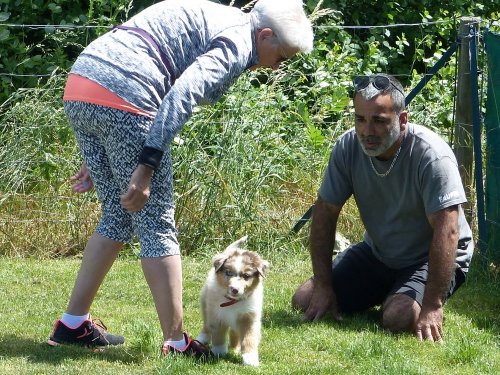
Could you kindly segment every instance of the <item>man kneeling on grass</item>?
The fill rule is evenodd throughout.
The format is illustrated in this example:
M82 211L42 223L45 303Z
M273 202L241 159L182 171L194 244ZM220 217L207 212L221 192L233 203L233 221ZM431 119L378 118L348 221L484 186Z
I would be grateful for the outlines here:
M437 135L428 129L408 122L403 88L398 80L389 75L359 76L354 81L355 127L342 135L333 148L314 209L310 236L312 265L314 276L298 288L292 299L292 305L304 311L304 321L317 320L330 310L336 320L341 320L341 313L359 312L382 304L382 326L392 332L414 332L419 340L443 341L443 305L465 280L473 251L472 234L461 207L466 200L455 157L449 146ZM332 261L337 222L343 205L353 194L365 229L364 241L350 247Z

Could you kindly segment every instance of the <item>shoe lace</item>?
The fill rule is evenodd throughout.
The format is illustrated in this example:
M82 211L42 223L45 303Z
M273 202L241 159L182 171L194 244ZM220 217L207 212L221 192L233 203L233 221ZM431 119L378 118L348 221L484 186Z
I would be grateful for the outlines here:
M99 319L91 319L91 323L93 327L97 329L98 331L102 333L103 332L107 332L107 328L105 324Z

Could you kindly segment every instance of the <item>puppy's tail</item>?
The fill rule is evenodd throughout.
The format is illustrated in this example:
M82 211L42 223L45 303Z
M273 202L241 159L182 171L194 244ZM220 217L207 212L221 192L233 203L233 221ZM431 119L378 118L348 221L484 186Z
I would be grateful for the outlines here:
M247 241L248 237L247 234L236 241L230 244L226 249L227 250L237 248L241 248L243 244Z

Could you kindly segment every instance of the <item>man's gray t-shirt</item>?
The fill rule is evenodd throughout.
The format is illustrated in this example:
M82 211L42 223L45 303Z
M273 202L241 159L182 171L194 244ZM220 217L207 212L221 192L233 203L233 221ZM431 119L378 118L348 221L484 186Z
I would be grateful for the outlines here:
M333 148L319 193L320 197L325 201L340 207L353 195L358 207L365 229L365 240L370 246L375 256L390 268L399 269L427 261L433 231L427 217L441 209L466 202L465 192L461 180L456 159L450 147L437 134L422 126L409 123L400 153L390 173L384 177L378 176L373 169L369 157L363 152L353 128L342 135ZM464 271L468 269L473 250L472 232L466 220L461 206L459 206L459 242L457 252L457 262ZM373 165L380 174L387 171L393 160L382 161L372 157Z

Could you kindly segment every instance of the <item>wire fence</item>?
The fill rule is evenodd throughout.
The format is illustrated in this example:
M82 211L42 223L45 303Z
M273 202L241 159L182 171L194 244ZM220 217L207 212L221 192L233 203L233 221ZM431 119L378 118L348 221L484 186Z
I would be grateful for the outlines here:
M0 67L0 77L45 79L38 86L18 89L0 108L1 115L8 120L0 127L0 240L0 255L20 255L41 248L56 254L77 254L98 220L99 208L95 195L76 196L70 192L68 178L78 167L80 160L75 142L64 117L61 99L65 70L56 66L52 72L21 73ZM287 160L298 168L311 173L307 179L300 174L290 176L280 186L288 185L283 195L293 194L294 200L288 208L272 208L266 220L272 223L284 219L289 229L314 200L327 154L335 137L350 125L348 103L339 99L339 103L331 104L332 95L337 92L347 92L350 86L350 77L339 74L334 61L332 71L318 63L308 63L314 67L301 72L299 63L291 62L290 66L278 71L268 82L260 82L258 111L272 114L266 120L278 129L286 128L301 129L304 139L292 153L294 157L305 163L310 162L311 166L302 167L299 162ZM248 107L250 101L255 106L255 97L248 99L255 85L256 75L247 75L223 98L223 103L213 108L198 109L188 127L179 135L180 143L174 146L176 163L181 164L190 158L181 146L182 142L197 144L202 147L206 140L196 139L194 128L199 129L214 123L214 118L226 136L231 137L231 127L243 126L242 122L255 124L262 121L261 116L247 118L241 114L256 110ZM434 79L432 90L415 99L410 108L413 120L436 130L452 144L453 140L454 102L450 99L457 81L456 70L457 61L452 58ZM355 26L340 25L316 26L316 31L341 30L350 32L380 30L383 34L404 36L404 30L419 29L423 40L434 26L445 23L456 25L456 19L446 21L391 25ZM413 65L395 74L408 83L408 91L427 74L446 48L434 51L422 44L412 59L414 65L424 66L418 72ZM23 29L44 33L65 32L82 32L111 29L112 25L73 25L1 24L0 28ZM310 90L316 92L314 111L306 108L289 108L298 104L297 98L290 99L296 89L293 85L298 79L314 85ZM197 191L193 183L176 181L182 192L177 195L179 212L195 212L184 191ZM196 221L185 225L184 232L191 231L207 212L196 211ZM352 67L359 62L359 55L355 58L345 51L342 56ZM211 160L216 176L224 174L217 161ZM286 169L290 165L282 166L283 158L271 158L279 168ZM487 72L481 71L481 99L485 90L483 77ZM257 206L263 203L257 193L254 198ZM18 66L30 56L20 56ZM185 179L193 173L186 166ZM238 225L249 218L243 214ZM373 60L379 58L375 54L369 57ZM285 195L282 201L290 201Z

